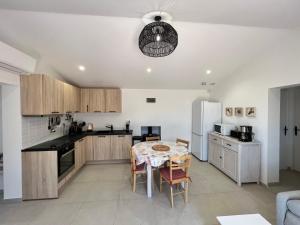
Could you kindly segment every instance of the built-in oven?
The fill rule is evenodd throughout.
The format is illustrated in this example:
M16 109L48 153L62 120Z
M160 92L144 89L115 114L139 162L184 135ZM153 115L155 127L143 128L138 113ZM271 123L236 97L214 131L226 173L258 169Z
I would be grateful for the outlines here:
M74 143L69 143L65 144L58 149L58 179L59 181L65 177L74 167L75 163L75 152Z

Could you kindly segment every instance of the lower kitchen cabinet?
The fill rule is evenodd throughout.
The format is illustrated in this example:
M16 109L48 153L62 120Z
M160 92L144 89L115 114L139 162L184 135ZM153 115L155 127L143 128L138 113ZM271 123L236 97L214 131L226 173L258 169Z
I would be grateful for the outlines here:
M57 155L57 151L37 151L35 152L22 152L22 186L23 200L45 199L50 198L58 198L58 180Z
M222 168L225 173L230 177L235 180L237 180L237 168L238 153L225 147L222 148L223 152L223 163Z
M93 151L94 155L93 156L93 160L108 160L112 159L112 156L110 144L111 139L109 135L97 135L99 136L94 136L92 137L93 147Z
M260 143L256 142L240 142L236 139L213 133L209 135L209 162L224 173L235 181L240 185L243 183L255 182L259 183L260 179Z
M86 161L86 152L85 154L86 148L86 138L83 138L75 142L75 171L79 170L85 163Z
M115 135L111 136L111 143L112 157L113 161L115 159L119 160L126 159L130 159L130 155L129 153L131 146L131 136L127 135Z
M131 147L132 140L132 136L130 135L100 135L96 136L92 136L93 153L93 159L88 159L89 161L108 160L125 160L130 159L130 156L129 151Z

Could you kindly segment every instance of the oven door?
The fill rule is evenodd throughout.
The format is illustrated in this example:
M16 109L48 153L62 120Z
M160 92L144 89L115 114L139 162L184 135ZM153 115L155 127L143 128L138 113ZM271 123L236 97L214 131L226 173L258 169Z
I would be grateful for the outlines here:
M58 179L59 181L66 176L69 172L70 171L74 168L75 160L75 154L74 149L72 149L67 152L59 156L58 163Z

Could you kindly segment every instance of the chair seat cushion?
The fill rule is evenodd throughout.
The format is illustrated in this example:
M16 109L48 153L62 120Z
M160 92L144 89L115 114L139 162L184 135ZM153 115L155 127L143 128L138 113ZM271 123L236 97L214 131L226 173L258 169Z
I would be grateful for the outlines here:
M300 200L289 200L287 203L287 207L289 210L290 211L295 215L298 217L300 217Z
M145 170L145 163L141 163L143 164L136 165L136 167L135 171L141 171Z
M186 178L186 173L181 169L176 169L178 170L173 170L172 173L172 180L183 179L181 178ZM170 181L170 168L166 167L165 168L161 168L160 170L161 176L165 178L166 180Z

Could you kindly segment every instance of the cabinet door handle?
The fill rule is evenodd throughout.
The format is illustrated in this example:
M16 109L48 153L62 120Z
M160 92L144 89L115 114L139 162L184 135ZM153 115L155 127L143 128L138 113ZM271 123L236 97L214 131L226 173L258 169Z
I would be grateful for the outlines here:
M87 104L86 108L87 106L87 112L89 112L89 108Z
M126 135L118 135L118 137L124 137Z
M230 144L226 143L227 146L233 146Z
M100 135L97 137L101 138L105 138L107 136Z
M214 139L212 140L217 141L217 139Z
M101 111L96 111L98 110L94 111L95 112L103 112Z
M220 156L220 159L222 159L222 156Z
M111 112L117 112L115 111L108 111Z

